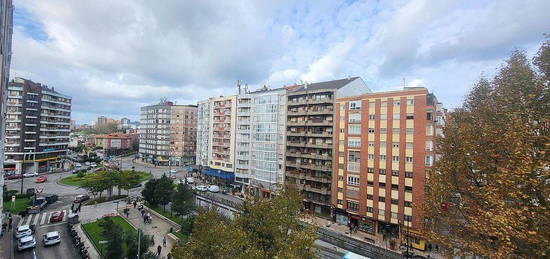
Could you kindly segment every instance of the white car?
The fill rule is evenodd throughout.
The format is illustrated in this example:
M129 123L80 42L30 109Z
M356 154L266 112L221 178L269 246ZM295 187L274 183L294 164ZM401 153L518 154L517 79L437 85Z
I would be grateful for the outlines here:
M196 190L206 192L208 189L208 187L204 185L198 185L196 188Z
M194 178L192 177L187 177L186 180L187 184L193 184L194 182Z
M89 162L85 162L85 165L88 166L92 163Z
M29 226L30 225L22 225L18 227L15 232L15 237L18 239L23 237L32 235L32 231Z
M18 240L17 249L19 251L26 250L24 249L32 248L36 247L36 242L33 236L32 235L30 236L25 236Z
M43 238L44 244L46 246L53 245L57 244L61 242L61 239L58 231L53 231L45 234Z
M81 167L82 166L81 163L75 163L75 167Z
M174 174L177 173L177 169L172 169L171 168L170 173Z
M91 163L91 165L90 166L94 168L98 166L97 165L96 163Z
M219 192L220 190L219 186L215 185L211 185L208 187L208 191L215 193Z
M24 177L31 177L38 176L38 173L34 172L31 172L23 174Z

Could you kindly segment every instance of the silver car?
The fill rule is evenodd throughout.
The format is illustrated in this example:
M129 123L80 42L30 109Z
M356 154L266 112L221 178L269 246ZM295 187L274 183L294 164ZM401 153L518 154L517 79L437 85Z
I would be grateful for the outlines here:
M30 248L32 248L36 247L36 242L33 236L32 235L30 236L25 236L18 240L17 246L17 250L20 251Z
M19 239L23 237L32 235L32 230L31 230L29 225L22 225L18 227L15 232L15 236L18 240Z
M53 232L49 232L44 235L43 240L45 246L53 245L57 244L61 242L61 239L58 231L51 231Z

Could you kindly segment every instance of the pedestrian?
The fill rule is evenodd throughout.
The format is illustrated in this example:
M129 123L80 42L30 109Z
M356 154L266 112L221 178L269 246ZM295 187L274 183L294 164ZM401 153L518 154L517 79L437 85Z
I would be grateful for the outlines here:
M170 252L167 256L167 259L172 259L172 256Z
M159 258L161 253L162 248L163 247L159 245L157 248L157 251Z
M163 246L166 247L166 236L164 236L163 241Z
M135 209L137 205L137 201L134 200L133 205L133 206Z
M146 216L144 214L143 218L143 222L146 223Z

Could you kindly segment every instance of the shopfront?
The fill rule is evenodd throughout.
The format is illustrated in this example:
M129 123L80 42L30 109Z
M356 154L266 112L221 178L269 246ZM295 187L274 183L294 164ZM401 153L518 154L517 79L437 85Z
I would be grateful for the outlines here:
M410 246L411 247L419 250L424 251L426 250L426 246L427 240L422 237L421 232L401 226L401 243L404 244L409 244Z

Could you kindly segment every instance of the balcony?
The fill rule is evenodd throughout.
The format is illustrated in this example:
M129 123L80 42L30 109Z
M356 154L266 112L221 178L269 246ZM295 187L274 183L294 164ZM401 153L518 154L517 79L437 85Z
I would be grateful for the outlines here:
M308 100L308 104L314 104L329 103L333 103L334 99L332 98L328 98L329 97L325 98L321 98L317 99L312 98Z
M218 146L225 147L229 147L230 144L226 142L212 142L212 146Z
M323 132L309 132L308 131L307 136L318 137L328 137L332 138L333 135L332 132L325 131Z
M39 143L39 146L54 146L69 145L69 142L53 142L49 143Z
M314 115L329 114L333 114L334 109L320 109L316 110L311 110L307 113L310 115Z
M240 119L242 120L238 120L237 123L237 124L242 125L248 125L250 124L250 120L246 120Z
M236 164L236 165L235 167L239 169L249 169L249 165L247 164Z
M287 102L287 105L301 105L306 104L306 99L304 98L299 98L295 99L292 99Z
M307 110L305 109L299 109L295 110L291 109L292 110L288 110L287 115L292 116L298 116L302 115L303 116L307 114Z
M288 131L287 134L287 136L306 136L307 133L304 131L300 132L296 132Z
M324 143L306 143L305 147L316 148L323 148L330 149L332 148L332 144Z
M325 177L321 177L315 176L308 174L304 174L303 180L304 179L311 181L323 183L331 183L331 178Z
M326 165L308 164L300 164L299 167L302 168L314 170L319 171L323 171L332 172L332 166L330 165Z
M318 193L324 195L330 195L330 190L326 188L317 188L309 185L305 185L305 186L304 190L306 191Z
M331 126L333 125L333 121L331 120L324 120L316 121L310 120L305 123L306 126Z
M301 141L287 141L287 146L303 147L305 146L305 142Z

